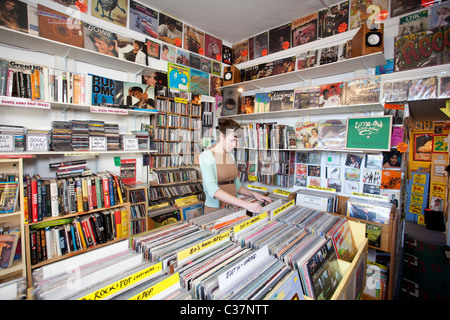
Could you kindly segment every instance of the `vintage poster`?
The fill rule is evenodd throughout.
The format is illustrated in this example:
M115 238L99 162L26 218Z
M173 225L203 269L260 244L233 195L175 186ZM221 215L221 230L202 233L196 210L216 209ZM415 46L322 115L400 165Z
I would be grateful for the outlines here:
M170 63L168 63L168 80L169 88L175 89L186 92L189 91L190 85L189 80L190 82L190 69L187 67L182 66Z

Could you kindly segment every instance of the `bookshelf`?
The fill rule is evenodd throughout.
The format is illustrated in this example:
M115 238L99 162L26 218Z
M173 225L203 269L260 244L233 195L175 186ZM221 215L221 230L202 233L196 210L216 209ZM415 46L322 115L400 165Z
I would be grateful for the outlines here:
M106 208L101 208L79 213L65 215L61 217L46 218L41 221L34 223L29 223L25 225L25 244L27 279L29 288L33 286L32 272L36 269L67 258L97 249L128 238L131 234L130 213L130 202L124 202L124 203ZM115 217L115 221L111 221L114 225L114 239L101 243L100 242L90 246L85 247L82 245L76 250L70 250L66 253L61 255L56 254L49 258L32 264L32 245L30 237L34 230L38 233L44 231L50 226L54 226L72 224L72 222L65 223L66 219L77 218L83 219L84 218L90 219L98 214L102 214L102 212L109 213ZM94 233L95 222L91 223L91 229ZM84 235L80 234L80 241L83 236ZM86 227L81 222L82 228ZM86 235L86 230L82 233ZM103 226L106 230L106 225ZM73 219L75 222L77 219ZM84 239L87 241L85 236Z
M130 235L134 235L149 230L147 215L148 205L148 189L149 185L144 183L140 184L128 184L124 183L124 187L127 201L130 202Z
M20 247L20 258L13 261L12 267L7 268L0 268L0 283L6 282L15 278L26 277L26 266L25 245L24 237L25 225L25 212L24 203L23 180L22 181L23 173L23 160L19 158L20 159L0 159L0 173L4 173L16 176L19 184L18 196L16 210L10 213L0 213L0 225L12 227L19 227L20 233L20 238L18 244Z

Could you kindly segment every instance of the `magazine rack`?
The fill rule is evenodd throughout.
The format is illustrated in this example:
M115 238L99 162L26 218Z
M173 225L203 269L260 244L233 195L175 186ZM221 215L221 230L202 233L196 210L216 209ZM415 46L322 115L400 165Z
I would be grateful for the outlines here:
M25 219L24 214L24 206L23 182L21 178L23 175L23 162L21 158L17 159L10 158L12 159L0 159L0 173L6 173L4 174L14 175L19 183L19 186L16 210L10 213L0 213L0 225L15 227L19 226L20 232L19 246L21 247L20 252L20 258L14 260L12 266L8 268L0 269L0 283L2 283L14 279L22 277L26 278L26 266L24 253L25 251L25 244L23 240Z
M390 254L390 264L388 285L387 292L387 299L392 300L394 295L396 279L395 279L397 267L399 262L397 258L399 247L398 242L401 238L400 233L400 223L399 210L393 205L390 215L390 224L383 224L346 216L349 221L363 225L364 229L367 224L377 225L381 226L381 235L380 246L378 247L370 245L367 246ZM349 197L339 196L339 206L337 214L346 215L346 207ZM368 300L372 300L376 298L363 293L363 299Z

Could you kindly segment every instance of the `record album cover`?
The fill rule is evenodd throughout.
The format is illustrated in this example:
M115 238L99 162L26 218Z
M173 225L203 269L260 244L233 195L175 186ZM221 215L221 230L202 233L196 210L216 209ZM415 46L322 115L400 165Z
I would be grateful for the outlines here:
M284 50L289 49L291 46L291 23L289 23L269 30L269 54L270 54Z
M205 56L211 59L213 59L221 62L222 60L222 40L219 39L209 34L205 33L205 46L204 44L205 50Z
M158 24L158 12L155 10L133 0L130 0L130 14L129 29L139 32L156 39L157 38Z
M321 39L329 36L348 31L349 17L349 1L345 1L325 9L319 11L319 18L318 35Z
M113 32L96 26L85 22L83 23L84 33L84 48L93 51L107 55L111 56L118 57L118 53L116 49L117 34Z
M91 9L90 11L92 16L105 21L116 24L122 27L127 27L128 13L128 0L117 0L112 2L110 1L91 1Z
M163 41L175 46L180 47L182 46L183 34L183 23L179 20L164 14L160 12L159 15L158 38Z
M292 32L292 47L295 47L313 41L317 39L317 33L318 13L316 12L309 15L307 15L292 22L291 28Z
M293 109L293 103L294 95L293 90L279 90L271 92L270 111L275 111L288 110Z
M39 26L39 36L45 38L56 41L82 48L84 48L83 26L81 21L61 13L57 11L38 4Z
M184 26L184 38L183 47L184 49L197 54L204 55L205 53L205 33L202 31L186 24Z

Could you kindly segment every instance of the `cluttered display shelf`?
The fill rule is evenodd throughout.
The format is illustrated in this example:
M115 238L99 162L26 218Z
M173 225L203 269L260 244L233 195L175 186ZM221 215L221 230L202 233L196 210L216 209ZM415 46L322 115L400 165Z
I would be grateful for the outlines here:
M242 114L223 116L220 118L231 118L237 120L254 120L270 118L290 118L298 116L318 115L333 114L344 114L355 113L359 112L366 113L375 112L384 110L384 105L381 103L369 103L371 104L348 105L332 107L320 107L310 108L296 109L277 111L264 112L260 113Z
M383 52L377 52L375 53L369 54L343 60L327 64L299 70L291 72L248 81L237 83L222 87L225 88L241 88L245 91L293 83L301 81L306 81L307 79L325 77L349 72L353 72L356 70L367 70L367 69L386 64L386 60ZM235 66L239 69L239 64Z
M122 115L126 116L130 115L135 116L150 116L157 113L157 110L145 110L123 109L103 106L99 106L80 104L59 102L38 100L33 100L24 98L20 98L5 96L0 96L0 106L12 107L11 102L14 102L14 106L20 105L19 108L33 109L44 110L49 110L49 111L57 109L64 111L71 110L88 111L92 113L98 113L102 115Z
M32 151L10 152L0 152L0 157L8 157L29 158L33 158L38 156L53 155L76 156L94 156L102 154L113 154L111 155L120 154L132 154L153 153L158 151L156 150L112 150L108 151Z
M23 181L18 178L18 196L16 209L14 212L2 213L0 215L0 225L8 226L14 228L18 227L20 232L20 236L16 236L23 240L24 228L24 220L23 193ZM11 279L17 277L25 277L26 273L26 269L25 258L23 254L25 251L24 241L19 241L18 243L21 247L21 255L19 259L15 259L10 267L0 269L0 283L4 280ZM23 174L23 163L22 159L0 159L0 173L7 173L21 178Z
M32 287L32 271L43 266L77 255L100 248L125 239L129 238L131 224L129 223L130 219L130 202L125 202L120 204L106 208L100 208L85 212L81 212L55 217L48 217L38 222L25 224L25 231L24 233L25 241L26 263L27 278L29 287ZM74 217L79 217L111 209L117 209L120 208L125 208L127 213L127 236L123 237L117 237L114 239L101 244L99 243L92 247L75 251L69 252L63 255L56 255L50 258L32 265L31 262L31 249L30 232L33 226L41 224Z
M3 27L0 27L0 43L3 43L7 45L44 53L91 64L94 60L96 66L137 74L144 72L153 72L158 70L148 66L147 66L115 57L106 55L82 48L66 44L56 41L29 34Z

